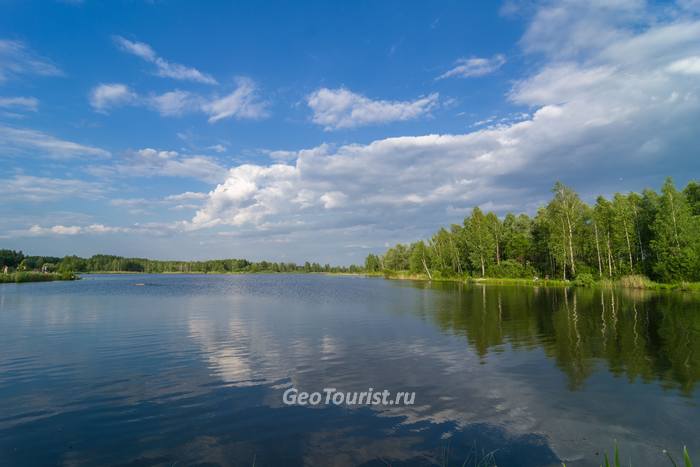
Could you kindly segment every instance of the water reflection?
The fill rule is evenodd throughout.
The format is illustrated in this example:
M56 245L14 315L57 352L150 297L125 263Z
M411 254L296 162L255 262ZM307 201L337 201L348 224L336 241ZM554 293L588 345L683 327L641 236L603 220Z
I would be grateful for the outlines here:
M640 380L646 383L657 381L665 388L676 389L686 396L692 396L700 376L700 300L690 294L668 293L664 294L613 289L559 289L470 286L434 283L431 287L441 291L434 307L426 313L443 330L464 336L483 361L490 352L502 352L506 343L513 349L541 347L566 375L570 390L578 390L602 363L615 376L626 376L630 382ZM426 284L414 283L413 286L423 288Z
M697 400L698 358L698 300L691 296L630 293L618 291L478 287L455 284L397 282L350 277L262 276L141 276L127 277L93 276L77 283L0 287L0 465L253 465L315 465L460 465L471 456L497 450L498 466L558 465L559 458L574 466L600 465L599 451L616 439L637 465L653 465L662 459L661 450L686 443L692 451L700 449ZM347 392L372 388L416 392L416 406L370 407L289 407L282 404L282 392L291 385L304 392L334 387ZM133 288L134 282L158 285Z

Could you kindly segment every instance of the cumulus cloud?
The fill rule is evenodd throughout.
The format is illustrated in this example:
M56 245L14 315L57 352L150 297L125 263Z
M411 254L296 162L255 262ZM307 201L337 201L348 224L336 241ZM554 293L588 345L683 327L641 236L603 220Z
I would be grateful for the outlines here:
M108 84L100 84L91 90L90 95L90 104L97 112L105 112L111 108L130 104L136 102L137 96L134 92L130 90L128 86L120 83L110 83Z
M195 68L189 67L176 63L169 62L156 54L149 44L141 42L131 41L120 36L114 36L114 41L121 50L136 56L156 66L156 75L181 80L192 81L207 84L217 84L216 80L208 74L201 72Z
M700 160L689 150L700 144L695 122L700 121L700 82L693 78L695 57L700 56L700 21L675 12L664 19L638 8L636 2L620 1L618 9L608 2L603 10L613 18L598 18L602 14L586 2L571 2L571 11L547 4L535 14L522 42L525 52L540 56L541 67L515 84L507 99L533 109L518 121L501 123L465 134L411 136L378 140L369 144L325 145L292 153L286 151L277 163L241 165L230 170L225 181L210 192L205 204L187 224L190 229L235 225L237 233L245 229L293 232L326 229L358 229L382 226L402 230L429 232L475 205L502 206L531 211L548 196L548 188L559 178L587 195L620 188L620 176L638 190L651 180L656 185L666 174L684 178L700 169ZM354 95L347 90L339 99L341 111L329 110L315 114L316 122L334 128L351 125ZM593 43L580 39L595 31L607 39ZM547 30L542 18L556 18L554 31ZM326 89L332 103L339 93Z
M506 57L500 53L490 58L485 58L475 57L458 59L455 63L453 68L439 76L438 80L447 78L456 77L464 78L473 77L479 77L494 73L506 63Z
M0 39L0 83L11 78L17 78L26 75L53 76L61 76L63 73L57 66L47 59L37 55L31 50L22 41L12 40Z
M435 93L410 101L399 101L373 100L344 88L333 89L321 88L311 94L307 98L307 103L313 112L313 122L324 126L324 130L332 130L378 124L415 119L429 113L438 103L439 95Z
M0 125L0 156L34 156L58 159L66 159L84 156L109 157L110 153L102 149L56 138L52 136L35 130L10 127Z

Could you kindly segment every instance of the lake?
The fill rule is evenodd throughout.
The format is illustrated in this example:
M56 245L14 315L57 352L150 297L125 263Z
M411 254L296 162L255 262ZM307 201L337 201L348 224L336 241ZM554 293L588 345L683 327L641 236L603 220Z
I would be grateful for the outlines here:
M299 465L350 466L475 465L492 453L499 466L549 466L565 460L569 466L598 466L617 440L624 464L631 458L635 466L666 465L663 448L677 455L684 444L700 460L700 295L585 289L576 290L391 281L371 277L299 275L89 275L75 282L0 285L0 466L88 465L150 466ZM312 393L331 387L344 391L381 390L415 392L414 405L285 405L282 395L291 388Z

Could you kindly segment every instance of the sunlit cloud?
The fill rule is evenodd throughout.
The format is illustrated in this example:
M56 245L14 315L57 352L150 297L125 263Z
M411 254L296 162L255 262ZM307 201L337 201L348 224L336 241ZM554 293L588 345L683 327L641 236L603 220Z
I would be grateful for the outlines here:
M327 130L358 127L375 124L383 124L396 121L412 120L428 114L438 103L438 94L436 93L410 101L373 100L344 88L335 89L321 88L307 96L307 103L313 112L312 122L323 126Z

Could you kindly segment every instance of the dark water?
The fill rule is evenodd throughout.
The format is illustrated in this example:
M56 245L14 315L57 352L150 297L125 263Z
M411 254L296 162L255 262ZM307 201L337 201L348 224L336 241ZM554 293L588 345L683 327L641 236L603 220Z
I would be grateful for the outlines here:
M629 458L637 465L665 465L662 448L678 454L683 443L700 460L700 297L696 295L470 286L400 282L354 277L259 275L251 276L91 276L73 283L0 285L0 466L86 465L156 466L219 465L311 465L334 466L472 465L492 450L499 466L547 466L566 460L568 465L599 465L602 455L617 439L625 464ZM347 391L374 389L416 392L414 406L285 406L281 394L290 387L311 392L331 387Z

